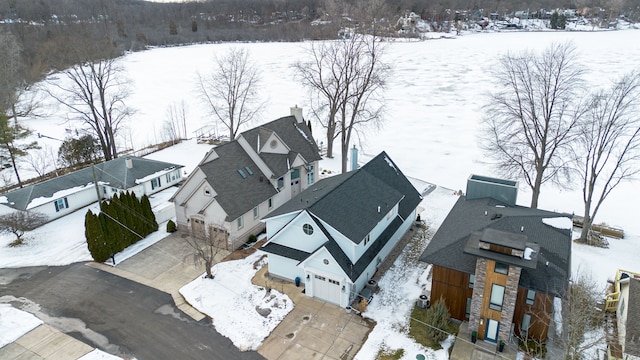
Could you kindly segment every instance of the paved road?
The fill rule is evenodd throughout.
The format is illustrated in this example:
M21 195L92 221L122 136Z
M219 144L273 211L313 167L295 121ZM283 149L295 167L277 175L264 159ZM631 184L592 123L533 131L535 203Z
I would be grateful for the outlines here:
M194 321L176 308L170 295L160 291L81 264L74 264L62 267L39 267L16 269L0 269L0 302L11 302L15 305L37 315L47 323L90 345L125 358L151 359L263 359L257 352L239 352L230 341L215 331L209 320Z

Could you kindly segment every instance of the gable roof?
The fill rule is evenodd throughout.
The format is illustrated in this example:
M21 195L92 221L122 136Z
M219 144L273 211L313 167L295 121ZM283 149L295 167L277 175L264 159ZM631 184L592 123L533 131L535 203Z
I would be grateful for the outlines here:
M207 181L213 188L217 194L215 198L227 214L226 221L232 221L274 195L278 192L236 140L214 148L218 158L199 165L199 169L204 173ZM250 168L253 175L248 173L245 166ZM239 169L244 173L245 177L240 174Z
M114 159L109 161L94 165L95 173L95 179L93 168L89 167L67 174L5 193L6 200L3 204L19 210L26 210L55 199L54 195L62 191L78 188L78 191L88 186L94 186L94 181L120 189L130 189L137 185L146 178L154 174L181 168L184 166L138 157L128 156ZM51 198L45 202L36 200L40 198ZM76 191L66 191L63 197ZM131 161L131 168L127 167L127 160Z
M321 160L318 147L309 129L305 124L297 122L296 117L292 115L277 119L241 133L241 135L252 147L257 145L260 139L260 147L262 147L270 135L275 132L279 138L283 141L290 150L289 154L280 154L260 153L259 155L265 163L269 167L276 177L280 177L289 170L285 163L288 158L292 162L298 153L304 158L307 163Z
M522 268L519 282L519 286L546 293L563 294L566 289L570 273L571 237L571 229L560 229L544 223L543 218L572 217L570 215L519 206L507 206L502 202L489 198L471 199L461 196L437 231L421 257L421 261L470 274L475 273L476 256L463 252L471 235L486 228L525 235L529 242L539 245L535 269L529 268Z
M404 220L415 209L421 200L421 196L392 161L384 151L358 170L320 180L268 215L265 219L305 209L310 213L319 218L355 243L360 243L394 206L399 203L399 214Z

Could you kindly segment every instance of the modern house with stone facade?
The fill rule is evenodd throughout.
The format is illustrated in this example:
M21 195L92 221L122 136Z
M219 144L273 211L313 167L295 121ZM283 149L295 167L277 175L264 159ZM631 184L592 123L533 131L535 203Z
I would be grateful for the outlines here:
M572 215L563 214L520 206L516 205L518 183L513 181L473 175L468 179L466 195L460 197L422 255L421 260L433 265L431 296L431 302L443 298L453 318L468 322L469 332L477 331L477 339L496 343L500 341L507 343L514 337L532 338L545 343L556 312L561 311L562 303L570 276Z

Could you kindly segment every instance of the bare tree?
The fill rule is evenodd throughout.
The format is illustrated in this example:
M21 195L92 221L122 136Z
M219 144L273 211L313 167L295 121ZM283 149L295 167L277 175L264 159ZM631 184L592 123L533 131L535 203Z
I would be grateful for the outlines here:
M56 159L53 154L53 150L51 146L45 145L44 147L30 152L24 157L23 162L27 164L31 170L33 170L42 180L48 172L54 167L56 163Z
M206 234L194 234L194 236L189 236L185 237L187 244L195 251L191 254L186 256L185 258L191 258L196 266L204 265L206 274L205 278L214 279L211 269L215 263L216 257L220 251L227 244L228 232L223 227L211 225Z
M631 179L640 172L639 160L640 159L640 73L629 73L617 81L610 89L597 92L592 96L589 108L584 120L578 128L578 135L575 148L576 154L577 171L580 176L584 206L584 222L580 238L581 241L586 242L591 225L601 205L610 193L623 181Z
M503 175L508 177L523 178L532 191L531 208L537 208L542 185L548 181L560 183L569 166L569 158L563 155L570 143L572 131L578 121L583 110L579 100L582 83L583 70L576 61L575 47L569 43L561 44L555 43L538 55L528 52L517 55L509 54L501 57L494 75L498 90L490 95L490 99L485 111L482 147L485 153Z
M133 114L132 110L127 106L125 102L129 94L129 88L123 74L123 70L116 59L105 59L103 60L85 60L78 64L71 67L64 72L67 81L49 81L50 89L47 93L70 110L71 114L76 115L71 120L79 120L89 128L88 132L97 138L106 161L117 158L118 154L116 137L126 118Z
M25 232L32 230L42 225L48 221L48 217L42 213L21 211L16 211L0 216L0 233L13 233L17 239L10 243L10 246L18 246L24 244L24 239L23 237Z
M595 347L603 344L605 335L605 331L597 332L593 331L603 325L603 318L598 304L600 299L604 298L604 287L596 282L590 275L579 271L577 277L573 279L570 288L568 301L563 302L563 306L568 307L568 309L563 309L563 319L566 332L563 337L565 352L564 359L584 359L586 354ZM590 334L588 339L584 338L586 334Z
M168 106L166 112L166 118L163 127L163 141L174 141L187 138L186 121L187 116L186 114L187 110L184 100L179 103L174 103Z
M327 130L327 156L332 156L332 143L339 135L341 140L342 172L346 172L349 146L352 135L368 126L378 126L382 120L383 101L382 94L391 69L389 65L383 61L384 48L379 37L355 34L347 40L330 42L310 48L310 62L299 62L294 65L299 79L309 89L312 100L312 111L317 118L326 120L320 122Z
M259 88L261 80L256 67L250 60L248 50L241 48L231 48L227 53L217 56L214 61L214 68L212 72L207 74L198 74L197 91L201 98L207 105L216 122L222 123L229 130L229 139L234 140L241 126L253 120L263 105L258 95Z

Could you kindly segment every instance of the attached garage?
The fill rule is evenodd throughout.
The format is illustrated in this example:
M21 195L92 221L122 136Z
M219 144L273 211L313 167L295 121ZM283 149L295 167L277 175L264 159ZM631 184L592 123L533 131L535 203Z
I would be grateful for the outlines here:
M329 302L333 303L340 306L341 290L341 286L340 282L334 279L329 278L320 275L314 274L313 281L313 297Z

